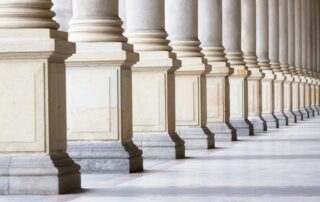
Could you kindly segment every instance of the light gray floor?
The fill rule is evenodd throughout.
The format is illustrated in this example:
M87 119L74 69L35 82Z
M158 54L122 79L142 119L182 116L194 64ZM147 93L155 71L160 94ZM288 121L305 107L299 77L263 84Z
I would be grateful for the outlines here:
M190 158L182 160L170 161L145 161L146 173L126 175L127 174L84 175L82 185L84 189L81 193L57 196L1 196L0 201L43 202L69 201L76 202L129 202L134 201L141 202L172 201L176 202L180 201L187 202L193 201L220 202L320 202L320 118L316 117L291 126L258 134L253 137L241 137L240 141L227 144L217 144L218 149L209 151L187 152Z

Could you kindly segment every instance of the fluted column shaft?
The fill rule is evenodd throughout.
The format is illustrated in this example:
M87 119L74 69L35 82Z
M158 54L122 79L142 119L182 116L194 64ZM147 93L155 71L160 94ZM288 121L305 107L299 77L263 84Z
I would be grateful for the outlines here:
M268 16L268 1L262 0L256 0L256 50L258 58L258 64L260 68L264 74L264 76L261 81L261 111L263 119L265 120L268 128L273 128L277 127L278 123L273 114L273 81L275 77L270 67L269 60L269 29L268 25L269 21Z
M266 130L266 123L262 120L261 115L261 97L260 86L261 82L260 81L263 75L260 70L257 59L256 52L256 0L241 0L241 47L246 65L250 71L250 75L248 78L248 119L252 124L255 131L262 131Z
M279 53L280 49L279 40L280 33L279 32L279 0L269 0L269 46L270 64L273 71L276 77L274 81L274 114L278 120L280 126L281 125L287 125L288 121L287 117L283 114L283 101L284 97L283 92L283 83L284 79L285 79L280 67L279 58ZM282 49L288 50L282 45L280 46L284 48ZM282 60L285 60L283 54L282 56Z
M228 77L230 73L230 69L227 63L227 59L225 58L224 49L222 45L222 4L221 0L202 0L198 2L198 31L199 37L205 58L207 59L208 64L212 67L206 76L206 86L207 118L207 126L215 135L215 141L229 140L236 140L236 135L235 131L231 126L229 122L229 88Z
M59 25L52 19L55 15L51 8L53 4L51 0L1 0L0 5L0 91L1 96L0 109L0 116L3 117L0 122L1 131L0 150L0 177L1 181L0 194L7 194L19 195L34 194L39 195L58 194L80 188L80 179L79 166L75 164L66 152L66 116L65 59L74 53L74 44L67 41L67 34L57 31Z
M176 107L176 121L177 131L181 138L185 140L187 149L205 149L214 147L214 135L207 129L206 116L206 103L204 99L206 95L206 82L205 75L210 69L205 60L199 46L200 42L198 39L198 0L174 0L165 0L165 21L166 29L169 35L170 43L174 53L176 53L177 57L182 63L181 67L175 72L176 85L175 89Z
M134 142L143 150L145 158L184 158L184 141L176 134L175 117L175 78L174 71L181 66L181 62L176 59L176 55L170 51L173 49L168 45L167 34L165 30L165 5L164 0L126 0L126 8L125 12L126 20L126 29L125 34L128 38L128 42L134 45L134 50L139 53L139 62L133 66L132 82L133 94L133 118Z
M241 51L241 1L235 0L222 0L222 14L223 26L222 30L223 36L223 44L225 48L226 52L226 56L230 64L234 71L229 79L230 87L230 122L237 130L238 135L253 135L253 129L251 123L249 126L247 118L248 112L247 85L247 81L248 71L243 60L243 55Z

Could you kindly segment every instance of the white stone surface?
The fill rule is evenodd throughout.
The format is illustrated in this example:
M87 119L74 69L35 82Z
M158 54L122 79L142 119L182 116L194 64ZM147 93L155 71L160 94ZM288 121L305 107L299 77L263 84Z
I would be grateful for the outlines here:
M57 196L0 196L0 202L22 201L27 202L48 202L59 201L82 202L94 202L111 201L115 202L134 201L160 201L197 202L201 201L226 202L299 202L303 201L316 202L320 200L319 188L320 184L320 174L318 170L320 163L319 158L320 154L319 141L320 118L316 117L285 128L271 130L252 137L242 137L243 141L226 144L222 148L215 150L193 152L190 159L174 161L146 161L146 173L128 175L124 174L118 175L114 174L100 175L84 175L82 184L84 189L81 193Z

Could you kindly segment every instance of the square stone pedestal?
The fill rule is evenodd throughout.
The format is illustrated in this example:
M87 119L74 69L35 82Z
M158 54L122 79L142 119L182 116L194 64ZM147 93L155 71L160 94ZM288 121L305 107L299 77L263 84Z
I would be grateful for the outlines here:
M262 107L261 111L261 115L264 121L266 122L267 128L278 128L279 126L278 120L276 118L273 113L274 109L273 102L274 96L273 98L274 94L273 80L275 79L275 76L270 68L262 71L264 74L264 76L261 81L261 103Z
M139 52L140 59L138 63L133 66L133 75L132 80L133 94L133 129L134 133L133 138L134 143L143 151L143 158L164 159L179 159L185 157L185 149L184 142L176 132L175 121L175 78L174 71L181 65L180 61L176 59L176 55L166 51L146 51L144 52Z
M230 87L230 99L229 97L230 103L230 121L229 121L233 128L235 128L238 136L245 136L254 135L254 131L253 126L247 119L248 109L248 94L247 79L248 71L245 66L241 65L231 66L235 70L229 79Z
M215 138L215 142L236 141L237 137L236 131L229 122L230 106L229 99L229 82L228 77L231 73L231 70L228 66L226 62L220 61L222 62L211 62L209 63L212 67L211 71L206 75L206 87L207 119L207 126L212 133L214 133ZM207 51L209 55L210 51Z
M176 116L176 122L177 132L181 138L185 141L185 145L186 149L210 149L214 148L214 134L207 128L206 115L207 111L206 96L206 77L204 76L211 68L202 57L181 57L182 65L175 73L175 84Z
M0 194L58 194L67 192L80 188L80 181L79 166L73 162L66 152L66 94L65 59L74 53L74 44L67 41L67 34L49 29L1 29L0 34L0 118L0 172Z
M131 66L138 61L138 55L133 52L133 46L126 43L116 42L77 42L77 52L67 60L67 71L68 137L68 151L70 155L76 162L80 164L82 173L139 172L143 170L142 151L135 146L132 141L132 77Z

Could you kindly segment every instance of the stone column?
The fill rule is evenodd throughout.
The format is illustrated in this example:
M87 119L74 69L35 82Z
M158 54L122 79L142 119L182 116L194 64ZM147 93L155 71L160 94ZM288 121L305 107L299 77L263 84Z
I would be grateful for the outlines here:
M0 126L1 130L0 141L0 194L58 194L80 188L80 167L73 162L66 152L66 107L65 100L66 96L65 79L65 59L74 52L74 44L67 41L67 34L57 31L59 25L53 20L54 12L50 11L52 4L51 0L29 0L28 2L21 0L1 0L0 5L0 91L1 96L0 103Z
M261 81L261 101L262 111L261 111L263 119L265 120L268 128L274 128L278 127L278 123L276 119L273 114L273 81L275 77L270 67L269 60L269 44L268 21L268 1L262 0L256 0L256 39L257 41L256 48L258 59L258 64L260 68L264 75Z
M312 77L311 79L312 73L312 37L311 10L311 1L313 0L306 0L303 2L305 5L305 16L306 14L305 21L305 28L306 32L305 34L306 40L305 38L306 46L306 72L305 70L306 77L305 96L305 100L306 108L309 114L309 117L314 117L314 112L311 106L311 97Z
M301 80L300 87L300 110L303 114L304 119L305 118L309 118L310 116L309 112L307 109L306 99L307 97L307 76L308 72L307 67L308 63L307 62L307 57L308 53L307 46L307 20L307 13L305 0L300 0L301 8L301 39L302 43L301 48L302 60L301 58L302 64L302 71L300 75Z
M248 78L248 119L254 127L254 131L265 131L267 128L266 122L262 119L261 114L262 107L261 102L261 80L264 75L262 73L258 65L256 53L256 0L241 0L241 47L246 65L250 71L250 74Z
M60 26L59 29L61 31L68 32L69 28L70 28L69 23L72 17L72 0L52 0L53 2L53 10L56 14L56 17L55 15L54 20L58 22Z
M139 54L140 59L138 63L133 66L133 119L134 141L137 145L143 149L143 156L149 158L184 158L185 154L184 142L177 134L175 128L175 77L174 72L181 65L180 61L176 59L176 55L171 50L173 49L168 45L167 34L164 28L165 17L164 12L164 0L126 0L126 35L129 39L129 43L133 44L135 49Z
M301 93L299 87L301 80L300 76L302 72L301 65L301 0L295 0L293 1L288 1L288 52L289 50L288 57L289 69L293 75L292 92L292 110L296 117L296 121L300 121L303 120L303 114L300 108L300 99Z
M311 91L311 107L315 114L315 115L319 115L319 111L317 107L316 106L316 96L317 76L317 32L317 21L316 17L317 13L317 1L319 0L312 0L311 11L311 20L312 26L311 30L312 36L311 40L312 48L312 75L311 80L312 78Z
M68 149L70 156L80 164L82 173L131 172L143 171L142 156L142 152L132 143L132 109L131 86L132 79L131 74L131 66L138 61L138 55L133 52L133 47L125 42L128 40L122 35L123 31L121 27L122 23L118 16L118 0L73 0L73 16L70 23L69 38L71 41L76 42L76 53L67 60L67 81L68 139L69 145Z
M230 65L234 70L232 74L229 79L230 87L230 122L233 127L237 129L237 135L253 135L253 127L247 119L248 109L248 102L247 81L248 71L243 60L243 55L241 51L241 1L237 0L222 0L222 21L223 44L226 50L226 56Z
M205 149L214 147L214 136L206 125L206 82L205 75L211 68L206 62L199 46L200 42L198 39L198 0L173 0L165 0L165 21L166 29L168 33L171 47L173 48L173 52L177 54L177 59L181 60L181 66L175 73L175 77L176 85L175 89L176 109L176 121L177 131L179 135L185 142L186 149Z
M207 120L207 126L215 135L215 141L225 141L236 140L237 138L235 129L229 124L229 86L228 77L231 73L231 69L230 69L224 54L224 49L222 45L222 9L221 0L200 0L198 3L198 11L199 17L198 21L199 25L198 31L202 49L206 59L207 59L208 63L212 68L210 72L206 76L206 86Z
M294 50L292 47L289 53L288 44L288 8L289 10L288 4L288 0L280 0L279 3L279 58L281 70L283 72L285 79L283 85L283 110L285 115L288 119L289 124L290 123L294 123L296 122L296 118L292 111L292 86L293 78L289 69L288 56L292 51L292 54ZM289 0L292 4L294 2L290 0Z
M270 64L273 71L275 75L274 86L274 114L278 120L279 124L279 126L287 125L288 123L288 118L284 115L283 110L283 82L285 78L280 66L279 59L279 0L269 0L269 48Z
M316 76L317 80L316 91L316 106L319 112L320 110L320 73L319 75L320 69L320 2L318 1L316 1L316 9L317 29L316 27L317 31L317 63Z

